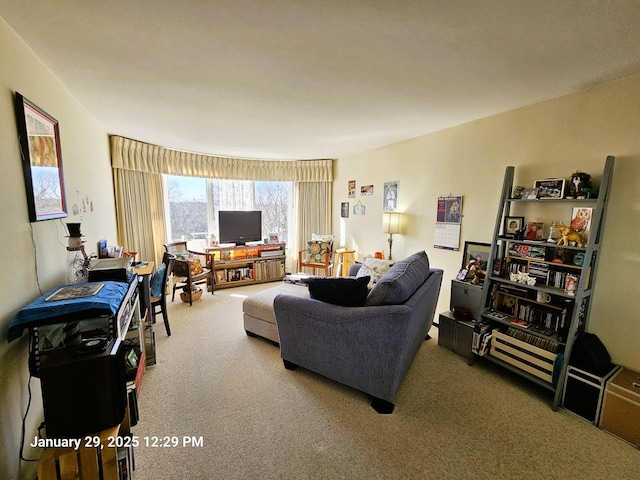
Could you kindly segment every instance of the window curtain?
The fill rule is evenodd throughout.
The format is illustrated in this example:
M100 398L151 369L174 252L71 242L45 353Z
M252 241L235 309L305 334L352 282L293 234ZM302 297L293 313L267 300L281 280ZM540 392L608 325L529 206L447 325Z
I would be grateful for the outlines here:
M116 210L118 218L118 241L128 249L136 248L141 259L152 258L158 262L166 242L166 230L163 192L161 174L239 180L266 181L291 181L296 183L296 207L297 235L295 243L299 249L311 237L311 233L331 233L332 217L331 197L333 176L333 160L263 160L244 158L233 158L199 154L174 150L118 136L111 136L110 140L116 192Z
M307 248L307 241L311 239L313 233L320 234L332 234L332 184L327 182L299 182L296 187L296 227L297 236L296 240L297 250L302 250Z
M163 184L161 175L118 169L114 169L114 181L115 185L118 243L124 246L129 250L137 251L139 259L153 260L157 266L161 263L164 249L166 226L165 217Z

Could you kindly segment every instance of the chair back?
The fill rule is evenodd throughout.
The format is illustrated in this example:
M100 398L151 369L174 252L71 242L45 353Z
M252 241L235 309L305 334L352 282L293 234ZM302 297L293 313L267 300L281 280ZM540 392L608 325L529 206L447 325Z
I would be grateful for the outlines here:
M164 244L165 250L167 252L173 254L183 253L187 253L188 248L187 247L187 241L179 241L169 242ZM164 257L163 260L164 263Z
M169 276L172 272L176 256L170 253L166 252L163 255L162 263L165 265L165 269L162 275L161 282L161 296L163 299L166 294L166 288L168 284L168 280Z

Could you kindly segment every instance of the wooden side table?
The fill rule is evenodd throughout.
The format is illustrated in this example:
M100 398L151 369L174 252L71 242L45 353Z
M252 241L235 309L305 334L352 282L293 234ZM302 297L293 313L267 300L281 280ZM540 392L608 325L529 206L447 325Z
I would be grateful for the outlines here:
M350 249L345 247L346 248L339 248L335 250L337 267L334 270L336 277L348 277L350 268L355 262L355 250Z

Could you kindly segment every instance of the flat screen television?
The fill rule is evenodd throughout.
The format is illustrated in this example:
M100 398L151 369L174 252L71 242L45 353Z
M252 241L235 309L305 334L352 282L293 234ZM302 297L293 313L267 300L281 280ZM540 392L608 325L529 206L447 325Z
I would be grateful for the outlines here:
M219 239L220 243L233 243L237 245L243 245L247 242L253 242L262 240L262 211L219 211Z

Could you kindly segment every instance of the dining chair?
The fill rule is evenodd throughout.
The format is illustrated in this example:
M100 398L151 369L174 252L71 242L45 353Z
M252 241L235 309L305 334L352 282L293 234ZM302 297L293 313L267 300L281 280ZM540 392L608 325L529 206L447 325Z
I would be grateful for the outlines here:
M166 251L163 255L163 259L162 263L151 277L150 284L151 295L150 302L151 321L155 324L155 317L158 312L162 314L167 336L171 336L171 332L168 317L166 301L168 280L173 268L176 257Z

